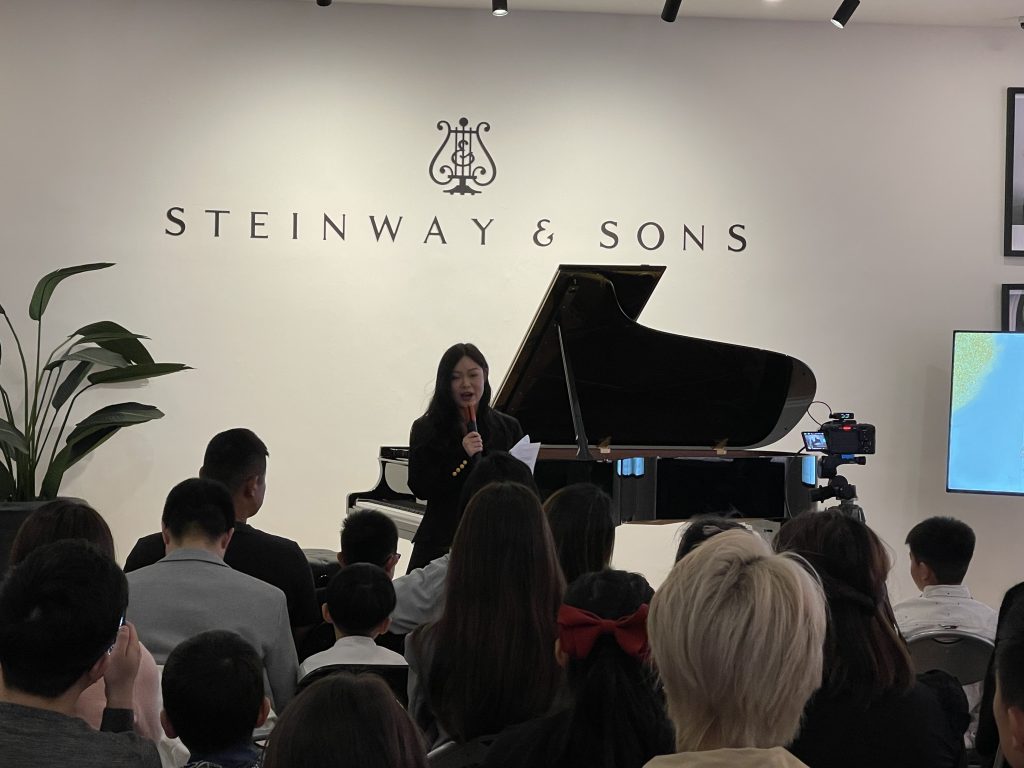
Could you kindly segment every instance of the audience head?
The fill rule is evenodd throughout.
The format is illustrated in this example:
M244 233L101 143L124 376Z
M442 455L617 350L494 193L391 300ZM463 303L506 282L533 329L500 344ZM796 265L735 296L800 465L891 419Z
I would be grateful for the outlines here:
M346 517L342 525L340 540L341 550L338 555L339 563L344 566L360 563L368 563L379 567L392 576L400 557L398 553L398 532L394 521L382 512L362 509L353 512Z
M445 610L439 622L428 627L436 650L429 675L428 696L431 706L446 731L457 741L467 741L482 735L496 733L507 726L546 713L562 678L552 651L556 637L556 618L564 586L551 535L535 492L516 482L491 483L474 495L454 536L447 578ZM424 632L413 637L420 643Z
M226 630L213 630L196 635L176 646L167 658L161 681L163 700L162 724L169 738L179 738L194 756L208 754L248 742L254 729L265 723L271 702L265 697L263 666L257 651L239 635Z
M264 442L249 429L235 428L217 434L209 442L204 455L203 465L199 472L200 477L221 482L228 490L235 506L236 519L243 521L257 513L264 502L266 487L266 469L269 452Z
M675 563L679 561L700 544L714 536L727 530L749 530L739 522L723 517L710 515L693 518L683 532L679 544L675 558Z
M43 545L61 540L78 539L91 543L112 560L115 556L113 539L109 526L96 510L82 502L69 499L59 499L46 503L35 510L21 523L12 545L9 563L13 566L25 559L28 554Z
M458 517L461 518L469 502L478 491L489 484L499 482L512 482L526 487L539 498L540 494L534 477L528 465L505 451L491 451L487 454L479 457L464 484L460 496L458 508Z
M656 755L673 751L672 728L664 713L664 705L648 662L647 613L653 590L640 574L605 569L582 574L567 589L563 605L559 611L559 638L556 646L559 662L565 666L574 701L566 751L571 765L641 766Z
M591 483L580 483L567 486L550 495L544 504L544 508L566 582L570 584L583 574L607 568L611 559L615 536L615 523L612 513L612 502L610 496Z
M489 367L483 355L473 343L457 343L446 350L438 364L433 395L427 409L426 414L436 426L442 429L455 428L459 425L461 415L453 394L453 376L456 367L464 357L468 357L483 370L484 388L477 407L477 415L478 421L486 417L491 397L491 388L488 375Z
M128 587L124 574L114 561L94 546L79 540L64 540L40 546L10 570L0 589L0 673L6 688L49 699L59 698L77 684L83 689L101 677L109 657L106 653L114 643L128 603Z
M999 735L1000 745L1005 758L1012 768L1024 768L1024 633L1016 633L1000 639L996 652L996 685L993 706L993 711Z
M821 683L822 650L826 629L826 608L820 585L807 566L791 556L775 555L761 538L742 531L727 531L708 540L676 564L653 598L648 623L652 652L665 687L669 714L676 727L677 749L682 752L724 748L764 748L786 745L795 737L806 702Z
M234 509L230 493L222 483L210 479L192 478L179 483L170 492L165 503L162 518L162 525L165 544L180 548L186 544L216 550L223 554L234 530Z
M424 744L417 728L384 682L373 674L353 675L337 673L317 681L297 695L282 714L270 736L262 768L298 768L305 765L326 768L425 768L427 764Z
M971 561L975 546L975 534L967 524L950 517L932 517L914 526L905 540L909 547L911 560L911 575L918 588L937 585L958 585L962 583Z
M875 533L862 522L837 512L805 513L784 524L775 538L776 549L798 553L812 565L820 576L829 606L829 627L825 647L824 688L830 692L841 692L852 702L864 706L887 693L908 691L914 680L910 658L897 627L884 582L891 565L884 545Z
M337 631L346 636L352 635L373 637L386 631L390 622L390 616L396 605L396 592L390 576L382 568L366 563L357 563L342 568L331 580L326 589L326 601L323 607L324 620L334 625Z

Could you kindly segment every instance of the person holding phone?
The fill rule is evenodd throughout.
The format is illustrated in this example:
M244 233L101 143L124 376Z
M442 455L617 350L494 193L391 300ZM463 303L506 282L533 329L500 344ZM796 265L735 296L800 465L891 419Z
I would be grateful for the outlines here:
M438 365L433 395L425 413L413 423L410 436L409 487L417 497L427 501L427 507L414 539L414 547L408 571L420 568L448 551L458 524L460 494L477 458L490 450L508 450L523 437L523 429L515 418L490 408L491 388L488 379L489 366L480 350L472 343L458 343L446 350Z

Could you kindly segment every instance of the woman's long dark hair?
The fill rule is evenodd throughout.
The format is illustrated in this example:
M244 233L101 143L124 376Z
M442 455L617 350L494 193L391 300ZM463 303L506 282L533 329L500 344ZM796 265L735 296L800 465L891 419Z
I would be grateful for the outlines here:
M314 683L295 697L282 714L270 736L262 765L266 768L303 768L308 765L324 768L427 768L426 750L416 726L383 681L372 673L355 676L345 673L336 673Z
M558 765L568 768L640 768L654 756L675 752L673 729L666 715L663 697L657 687L656 676L649 664L625 653L611 635L600 636L586 658L569 660L567 674L574 702L565 751ZM608 619L617 619L632 615L642 604L649 604L654 591L641 575L613 569L583 574L567 590L564 603Z
M483 392L477 410L477 420L480 425L489 422L489 408L491 393L489 378L489 367L481 351L473 343L458 343L448 348L442 356L437 369L434 391L426 411L425 415L435 429L440 434L456 430L460 422L460 415L452 394L451 378L455 367L463 357L469 357L483 369L485 380Z
M615 525L612 515L612 502L610 497L598 487L589 483L577 483L558 490L545 501L544 508L554 539L559 560L567 585L583 574L607 568L613 550L615 534Z
M821 577L830 612L825 647L823 693L847 696L856 705L865 707L885 694L906 692L915 684L911 661L904 641L898 631L885 583L890 564L884 545L875 533L862 522L836 512L807 513L784 524L775 539L776 550L796 552L805 558Z
M487 485L470 500L453 542L447 579L445 610L439 621L413 636L420 648L428 641L435 651L428 674L427 701L439 723L454 740L462 742L501 731L507 726L543 715L549 708L563 680L553 652L557 631L556 618L564 587L551 536L539 502L533 491L516 483L504 482Z

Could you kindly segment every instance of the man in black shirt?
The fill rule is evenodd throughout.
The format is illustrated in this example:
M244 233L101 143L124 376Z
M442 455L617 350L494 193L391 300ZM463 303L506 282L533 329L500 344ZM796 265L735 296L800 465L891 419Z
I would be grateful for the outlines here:
M200 477L221 481L232 494L235 513L235 531L223 560L232 568L281 589L285 595L293 634L298 638L310 627L320 622L320 608L316 597L312 573L308 561L296 542L258 530L247 523L262 507L266 490L267 447L250 429L236 428L218 434L212 438L206 449L203 465L199 472ZM129 572L154 564L166 555L161 532L140 538L126 560L125 571Z

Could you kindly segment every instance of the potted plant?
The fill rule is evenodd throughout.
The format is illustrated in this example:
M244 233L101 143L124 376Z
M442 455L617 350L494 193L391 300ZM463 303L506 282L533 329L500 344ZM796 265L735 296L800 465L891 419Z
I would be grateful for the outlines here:
M156 407L135 402L123 402L102 407L67 430L77 399L85 392L99 386L150 379L189 368L181 363L155 363L141 340L148 338L132 332L112 321L95 322L78 328L44 358L42 346L42 319L53 292L62 281L71 276L115 266L111 263L92 263L58 270L44 276L35 287L29 307L29 316L36 324L34 349L24 347L5 308L0 304L0 312L13 339L14 347L0 345L0 376L5 370L4 364L9 358L20 375L8 389L0 378L0 502L38 502L56 498L67 470L124 427L144 423L164 416ZM7 555L0 535L0 558Z

